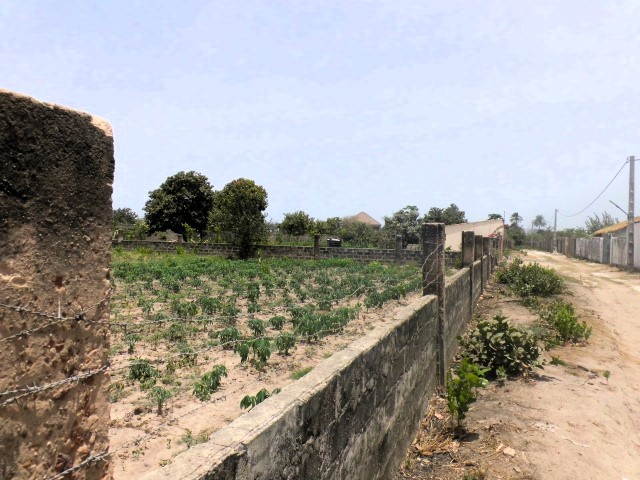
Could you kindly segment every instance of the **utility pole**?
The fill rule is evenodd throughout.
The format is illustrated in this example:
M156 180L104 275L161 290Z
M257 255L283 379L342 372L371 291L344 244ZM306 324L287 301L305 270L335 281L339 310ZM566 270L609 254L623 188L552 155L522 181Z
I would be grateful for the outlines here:
M556 239L557 239L556 235L557 229L557 219L558 209L556 208L554 212L554 217L553 238L553 242L552 251L553 253L557 253L557 244Z
M628 159L630 165L629 188L628 218L627 235L627 249L628 247L627 266L629 270L632 270L634 266L634 199L635 197L634 192L635 174L634 169L635 157L631 155Z

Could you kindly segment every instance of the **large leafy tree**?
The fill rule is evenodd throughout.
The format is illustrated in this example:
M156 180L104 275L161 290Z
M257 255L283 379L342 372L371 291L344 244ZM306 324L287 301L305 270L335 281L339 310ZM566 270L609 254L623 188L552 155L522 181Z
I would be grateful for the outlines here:
M227 184L221 191L216 193L216 204L211 217L214 228L221 232L227 241L239 247L239 257L248 258L255 253L256 245L266 240L267 236L267 226L264 212L267 206L267 191L250 179L239 178Z
M130 208L118 208L113 210L113 222L115 226L133 226L139 218L137 214Z
M150 192L150 197L144 208L146 214L145 217L150 233L170 229L175 232L185 235L188 229L193 229L200 235L206 233L209 213L214 206L214 192L206 176L191 170L190 172L180 172L167 178L158 189Z
M417 206L409 205L391 215L391 217L384 217L384 230L387 230L395 235L402 235L402 239L403 247L410 243L419 243L421 224L419 217L419 211Z
M280 225L280 228L283 233L296 236L301 236L311 232L314 228L315 224L314 219L303 211L297 211L290 213L286 213L283 220Z
M503 218L504 217L500 214L496 213L490 213L488 216L488 220L502 220Z
M466 223L465 211L461 211L457 205L452 203L448 207L444 208L432 207L427 213L424 218L424 222L441 223L449 225L453 224Z

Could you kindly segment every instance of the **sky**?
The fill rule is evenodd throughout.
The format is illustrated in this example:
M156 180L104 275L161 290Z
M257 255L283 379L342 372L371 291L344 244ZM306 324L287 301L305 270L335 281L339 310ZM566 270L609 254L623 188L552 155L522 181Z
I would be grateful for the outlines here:
M417 205L421 212L455 203L471 221L484 220L489 213L519 213L527 226L539 214L552 223L555 208L559 209L558 228L584 226L585 217L606 210L622 220L625 216L609 200L627 209L629 170L626 165L599 200L576 217L603 189L630 155L640 156L638 103L640 98L640 1L548 1L262 1L59 1L1 0L0 11L0 87L102 116L113 125L115 150L114 208L128 207L141 214L151 192L173 173L192 170L206 175L216 191L235 178L250 178L268 191L268 218L279 222L285 213L302 210L316 218L341 217L365 211L380 221L407 205Z

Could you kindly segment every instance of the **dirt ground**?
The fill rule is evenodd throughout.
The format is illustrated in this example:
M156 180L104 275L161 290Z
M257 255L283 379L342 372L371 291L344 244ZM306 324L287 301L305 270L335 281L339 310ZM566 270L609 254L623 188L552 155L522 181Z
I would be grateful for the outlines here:
M325 337L311 344L299 342L289 356L284 357L274 352L264 370L259 371L248 363L239 367L239 356L230 350L213 349L200 361L201 365L191 375L196 377L214 364L223 364L229 367L229 376L223 379L220 389L212 397L211 402L201 403L188 393L169 400L161 416L135 384L129 388L133 393L122 400L111 405L110 441L114 467L114 480L122 480L138 477L145 473L173 462L175 457L189 448L189 442L204 442L211 433L227 425L246 411L240 408L240 401L246 394L254 394L263 387L271 391L277 387L281 388L296 380L291 376L293 372L312 368L332 354L345 348L352 342L377 326L393 318L395 310L419 298L420 292L413 292L400 301L391 301L380 308L362 310L356 319L352 320L341 333ZM114 381L124 381L126 370L117 370L122 365L128 364L130 356L123 353L114 357L113 362L118 375L113 377ZM136 348L136 354L146 358L160 352L145 351L139 344Z
M465 420L467 434L461 438L452 437L448 429L448 413L444 398L434 397L422 429L396 479L536 479L543 480L588 479L640 479L640 274L623 272L611 267L542 252L530 252L523 258L555 269L566 278L569 291L566 300L571 301L580 315L594 329L587 345L570 345L544 352L547 364L528 380L509 380L502 387L493 382L483 390ZM505 296L495 284L487 290L478 312L490 317L501 311L517 324L529 324L536 318L512 297ZM561 358L563 365L548 364L550 356Z

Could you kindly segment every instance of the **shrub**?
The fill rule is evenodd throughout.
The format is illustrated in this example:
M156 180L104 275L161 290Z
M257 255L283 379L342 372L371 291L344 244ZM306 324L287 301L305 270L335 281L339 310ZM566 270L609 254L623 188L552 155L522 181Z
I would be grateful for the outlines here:
M267 338L261 338L253 341L252 345L252 349L254 353L255 357L257 357L260 364L266 364L271 354L270 343Z
M512 290L518 295L523 298L535 295L544 297L562 293L564 286L564 282L560 276L552 269L543 267L536 263L525 265L521 258L516 258L511 263L497 271L496 276L496 280L500 283L509 285Z
M162 415L163 406L166 401L172 396L171 392L170 392L162 387L156 386L149 391L147 395L150 400L157 406L157 414Z
M476 392L477 388L485 387L488 382L483 376L489 369L481 369L481 368L468 359L463 359L455 371L455 376L449 372L447 386L447 404L452 417L456 419L457 425L460 426L465 417L469 409L470 404L476 401Z
M558 300L545 307L540 307L540 317L545 324L554 332L555 336L554 340L562 343L571 342L578 342L585 341L590 337L592 330L585 322L579 323L573 306L569 303Z
M516 375L527 372L533 365L540 368L541 364L538 360L541 350L538 346L534 335L529 331L510 325L505 316L498 314L491 320L482 320L465 338L459 337L460 344L465 351L465 355L472 362L484 367L494 377L497 373L498 368L503 367L507 375Z
M240 342L235 345L234 351L240 355L241 363L247 362L246 361L250 352L250 344L247 342Z
M204 374L198 382L194 385L193 394L195 396L202 401L206 401L210 399L211 394L217 390L220 385L222 376L227 377L227 368L223 365L217 365L209 372Z
M274 316L269 320L269 324L276 330L282 330L286 321L285 317L281 316Z
M255 337L258 337L263 336L266 330L265 324L262 320L258 319L251 319L248 323L249 328L251 329Z
M222 345L223 349L227 349L229 350L234 349L234 343L240 339L240 335L238 329L234 327L228 327L220 331L215 334L219 339Z
M289 351L295 347L296 339L294 334L288 332L284 332L276 337L275 341L275 345L277 349L279 354L284 355L289 355Z
M149 361L140 358L136 358L132 363L129 368L129 379L135 381L145 382L149 380L157 378L159 376L159 372Z

